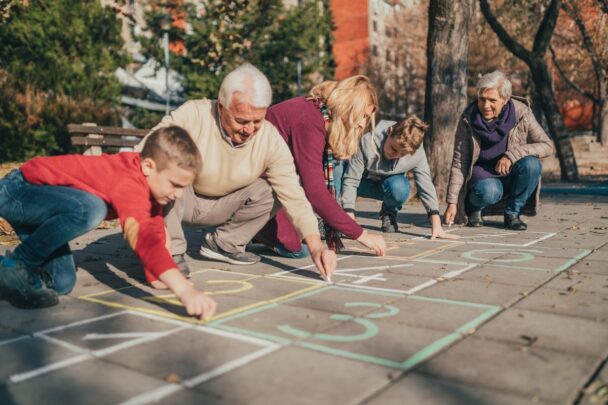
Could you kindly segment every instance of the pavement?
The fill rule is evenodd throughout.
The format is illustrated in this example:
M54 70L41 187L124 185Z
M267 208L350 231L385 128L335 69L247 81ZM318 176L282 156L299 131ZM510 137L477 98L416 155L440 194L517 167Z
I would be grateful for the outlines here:
M202 230L187 229L193 283L216 298L219 306L216 316L206 323L187 317L183 308L168 291L156 291L144 284L142 268L117 229L99 229L72 242L78 272L77 287L54 308L21 311L0 300L0 404L79 403L332 404L574 404L606 403L608 386L608 196L552 193L543 195L539 216L527 218L528 232L504 230L500 217L489 217L485 228L451 227L449 231L462 236L458 241L428 240L430 230L421 203L408 203L399 215L400 233L387 234L387 257L374 257L354 241L346 241L347 250L339 256L339 268L329 284L319 278L308 259L282 259L254 244L252 250L264 256L261 263L251 266L237 266L204 260L197 253ZM359 201L360 221L370 230L379 232L378 201Z

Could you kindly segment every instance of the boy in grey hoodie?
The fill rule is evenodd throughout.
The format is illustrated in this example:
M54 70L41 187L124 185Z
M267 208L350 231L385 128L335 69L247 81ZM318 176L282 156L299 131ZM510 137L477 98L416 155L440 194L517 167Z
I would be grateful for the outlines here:
M413 114L399 123L384 120L377 124L373 133L369 132L362 136L359 150L350 160L342 178L341 195L343 209L354 218L356 197L360 196L383 201L380 216L382 223L382 232L397 232L397 214L407 199L410 189L407 173L412 169L419 196L428 214L432 227L431 239L439 238L456 239L458 236L447 233L442 229L437 195L431 178L429 165L422 144L424 133L428 126Z

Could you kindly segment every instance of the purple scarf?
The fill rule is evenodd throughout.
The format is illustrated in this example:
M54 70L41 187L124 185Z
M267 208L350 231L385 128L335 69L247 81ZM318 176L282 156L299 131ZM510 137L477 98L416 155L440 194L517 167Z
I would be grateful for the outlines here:
M515 127L516 121L515 107L510 99L500 112L499 116L491 121L486 121L483 117L477 105L475 105L471 114L471 124L475 133L479 136L480 142L480 154L478 159L473 168L473 175L470 183L474 184L481 180L492 177L500 177L495 170L496 163L503 156L507 149L508 137L508 133Z

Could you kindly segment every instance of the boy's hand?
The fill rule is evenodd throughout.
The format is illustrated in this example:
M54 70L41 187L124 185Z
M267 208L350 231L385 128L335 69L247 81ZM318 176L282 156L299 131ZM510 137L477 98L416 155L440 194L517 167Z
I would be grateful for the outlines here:
M190 282L175 268L163 272L159 277L159 281L167 285L175 295L183 304L188 314L196 317L200 319L210 318L215 312L217 305L214 300L195 288L191 282Z
M324 247L319 236L320 235L310 235L304 239L309 249L312 260L323 279L330 280L331 275L335 270L337 266L337 262L336 253Z
M213 316L217 307L216 301L195 288L191 287L183 292L178 298L183 304L188 315L196 317L200 319L207 319Z
M356 220L356 216L354 212L346 212L346 213L351 219Z
M376 255L380 256L384 256L386 253L386 244L384 239L382 235L378 234L372 234L367 232L367 230L364 230L360 237L356 240L361 243L365 246L371 249Z

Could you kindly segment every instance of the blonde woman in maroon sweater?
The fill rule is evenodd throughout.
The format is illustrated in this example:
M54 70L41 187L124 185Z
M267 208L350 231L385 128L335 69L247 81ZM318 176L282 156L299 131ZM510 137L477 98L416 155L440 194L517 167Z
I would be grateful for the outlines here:
M276 127L287 143L292 153L302 186L316 214L324 221L328 246L337 251L341 246L339 233L359 242L370 249L377 255L384 255L386 248L384 238L379 234L372 234L360 227L341 207L336 200L335 189L333 181L333 166L336 161L347 160L357 151L360 138L368 126L373 123L378 104L376 92L366 76L358 75L339 81L326 81L314 87L306 97L296 97L270 107L265 118ZM282 208L257 236L258 240L263 242L281 256L297 258L308 256L308 251Z

